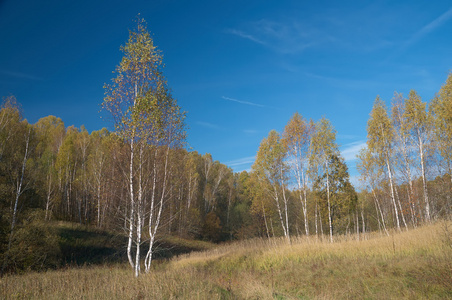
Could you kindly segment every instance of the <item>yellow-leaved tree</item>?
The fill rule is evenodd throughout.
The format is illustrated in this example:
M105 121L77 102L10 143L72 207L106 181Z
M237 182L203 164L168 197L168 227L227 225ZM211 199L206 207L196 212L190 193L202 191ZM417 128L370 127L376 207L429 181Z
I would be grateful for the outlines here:
M128 42L120 48L124 55L120 63L115 69L116 77L112 79L112 83L105 85L105 96L102 107L111 114L116 132L128 146L129 157L127 174L124 178L128 192L127 228L128 234L127 257L137 277L140 272L140 247L143 242L142 235L143 230L147 229L149 242L149 246L144 263L146 272L149 272L152 259L152 249L162 216L162 212L167 195L167 185L169 173L169 149L181 147L185 139L184 121L185 115L172 97L163 74L162 54L155 46L144 20L138 17L136 21L136 28L130 31ZM135 247L135 259L133 255L133 243Z

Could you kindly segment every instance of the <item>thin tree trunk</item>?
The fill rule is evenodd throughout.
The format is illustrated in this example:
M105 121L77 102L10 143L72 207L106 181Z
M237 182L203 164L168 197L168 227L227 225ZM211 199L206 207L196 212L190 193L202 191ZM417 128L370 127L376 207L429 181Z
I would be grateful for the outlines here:
M134 270L136 268L135 267L132 256L132 248L133 236L135 208L134 192L133 185L133 171L134 149L134 138L132 134L132 137L130 147L130 154L129 177L129 194L130 198L129 227L128 231L129 231L128 235L127 254L129 263Z
M306 236L309 236L309 225L308 221L307 206L307 191L306 184L304 184L303 195L304 193L304 203L303 210L304 218L305 228Z
M366 230L365 221L364 214L364 210L363 207L361 211L362 225L362 232L364 239L368 239L366 237Z
M356 217L355 221L356 225L356 233L358 241L360 240L359 231L359 214L356 210Z
M288 200L286 196L285 190L285 186L282 172L282 168L280 171L281 172L281 176L282 186L281 185L282 190L285 212L285 216L286 234L286 239L287 237L289 244L290 242L290 234L289 230L288 211Z
M284 222L280 206L278 194L277 190L275 185L273 185L274 193L274 199L276 204L279 217L280 221L283 231L285 237L287 237L288 236L286 228L284 224Z
M49 214L50 206L51 192L52 194L51 183L52 180L51 171L49 171L48 178L48 185L46 201L46 206L45 219L46 221L50 219Z
M318 201L316 201L315 210L315 223L316 237L318 237Z
M265 226L266 228L267 238L270 238L268 225L267 222L265 211L264 207L263 202L261 202L262 206L262 208L264 219Z
M167 146L165 158L162 192L159 205L159 208L154 225L152 219L153 212L152 209L150 213L149 224L149 229L150 241L149 248L148 252L146 256L145 263L146 272L148 273L150 270L152 259L152 249L155 239L156 234L161 220L161 216L163 208L164 200L166 193L167 177L168 173L169 146Z
M330 201L329 182L329 176L328 172L329 172L328 168L328 164L326 165L327 185L327 198L329 223L330 241L332 244L333 242L333 231L332 222L331 207Z
M137 214L136 240L136 247L135 270L135 277L138 277L140 273L140 251L142 234L143 218L143 178L142 180L143 174L143 145L144 144L140 143L139 157L138 184L138 192L136 212Z
M425 218L427 222L431 221L430 213L430 209L428 195L425 166L424 155L423 143L418 129L419 143L419 150L421 162L421 168L423 184L424 197L425 207Z
M384 215L381 209L381 207L379 203L378 199L375 193L374 189L372 189L372 191L376 205L378 208L377 212L377 216L378 216L378 212L379 210L382 220L382 222L385 233L389 236L389 232L387 230L385 223Z
M11 223L10 230L8 245L1 270L0 275L3 275L5 269L8 264L9 256L12 244L12 242L16 225L18 210L18 205L19 199L23 192L24 192L23 183L26 168L26 164L28 159L29 141L30 137L31 129L30 127L26 139L25 152L24 157L21 168L20 178L17 178L16 187L14 206L13 206Z
M299 192L298 193L301 204L304 217L304 224L306 236L310 235L309 234L309 228L307 212L307 201L306 184L302 165L300 165L301 158L299 157L298 148L299 147L295 146L296 160L296 175L298 188Z
M397 206L395 197L394 190L392 174L388 158L386 161L387 165L388 174L390 182L391 199L392 199L394 209L396 220L397 229L400 231L400 223L399 219Z
M398 190L396 185L394 188L396 194L396 198L399 206L400 212L402 219L404 225L407 231L408 231L408 227L404 216L403 210L401 204L399 195Z
M145 272L148 273L150 269L150 264L151 264L150 260L152 260L152 246L154 242L154 237L152 234L152 227L154 210L155 200L156 187L157 175L157 165L156 167L158 148L156 148L155 151L154 159L153 164L153 184L151 198L151 205L149 215L149 229L148 229L150 237L150 246L146 255L145 262Z
M323 226L322 215L320 210L318 211L319 215L320 231L321 232L322 240L323 240L324 235Z

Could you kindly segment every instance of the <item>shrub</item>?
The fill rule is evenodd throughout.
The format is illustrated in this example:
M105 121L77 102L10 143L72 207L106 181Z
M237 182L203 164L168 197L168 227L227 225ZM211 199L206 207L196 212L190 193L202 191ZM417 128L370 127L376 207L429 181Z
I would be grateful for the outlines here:
M44 211L40 210L33 210L28 214L22 225L17 228L14 234L9 254L8 269L12 271L37 270L41 270L58 267L61 260L61 254L58 235L55 229L44 221Z

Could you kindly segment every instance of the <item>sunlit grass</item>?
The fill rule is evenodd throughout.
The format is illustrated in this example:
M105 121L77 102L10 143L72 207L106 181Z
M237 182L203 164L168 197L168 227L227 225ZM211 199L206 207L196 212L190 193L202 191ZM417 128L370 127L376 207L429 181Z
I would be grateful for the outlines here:
M7 299L190 299L382 299L452 299L452 246L451 241L452 223L440 222L435 224L400 233L392 232L389 237L378 234L361 235L359 242L356 236L337 237L334 244L311 237L292 238L291 245L284 239L257 239L223 245L209 250L182 255L167 262L156 262L151 274L144 274L136 280L127 264L49 271L45 273L31 273L19 276L8 276L1 279L0 288L0 298Z

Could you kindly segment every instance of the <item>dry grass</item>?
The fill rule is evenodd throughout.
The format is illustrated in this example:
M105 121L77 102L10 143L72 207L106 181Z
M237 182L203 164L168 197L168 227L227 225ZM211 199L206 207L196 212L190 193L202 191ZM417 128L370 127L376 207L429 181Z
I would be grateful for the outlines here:
M452 299L452 245L451 241L452 223L442 222L401 233L392 233L389 237L376 234L368 235L366 240L357 241L354 236L337 237L334 244L311 237L295 238L290 245L283 239L264 240L258 239L225 245L209 250L181 256L168 262L154 264L153 274L147 274L135 279L127 265L71 269L4 277L0 283L0 298L7 299L281 299Z

